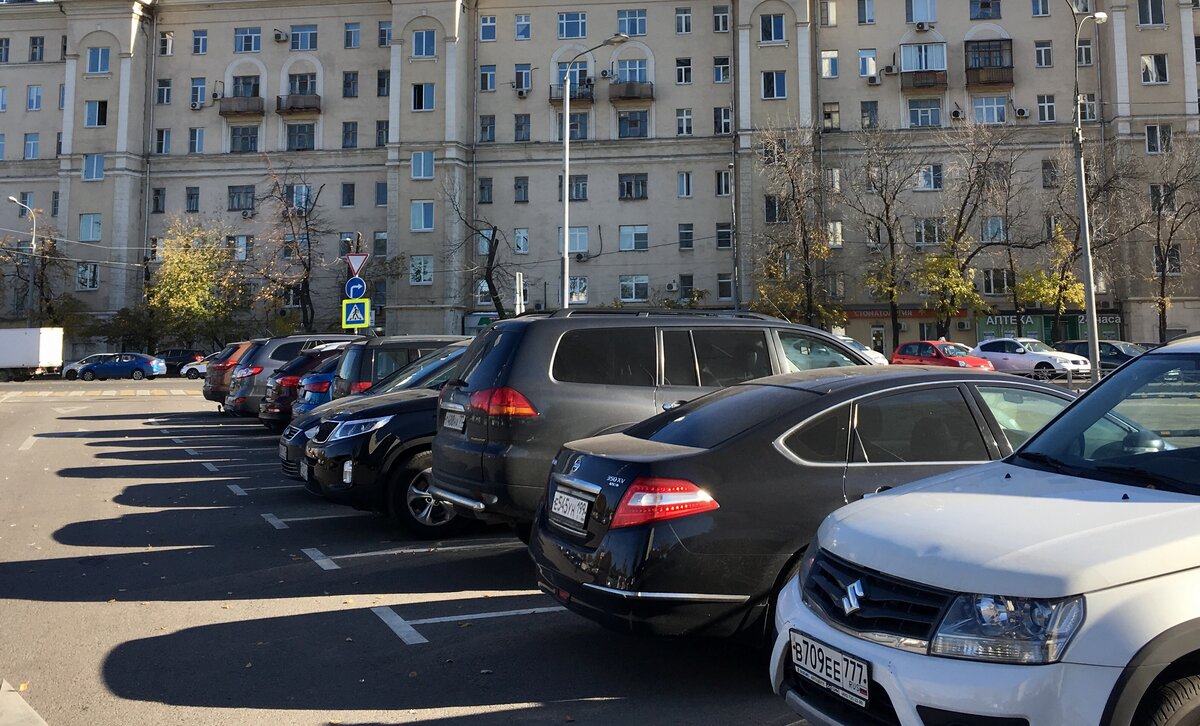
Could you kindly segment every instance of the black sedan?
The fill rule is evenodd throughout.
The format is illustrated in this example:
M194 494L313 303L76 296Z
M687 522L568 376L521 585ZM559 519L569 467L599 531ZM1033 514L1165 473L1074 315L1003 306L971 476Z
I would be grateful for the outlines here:
M1069 403L1073 395L1061 388L1004 374L918 366L823 368L759 379L705 396L616 433L567 443L555 458L530 543L540 587L576 612L614 628L661 635L728 635L770 625L766 614L779 588L797 568L804 549L827 514L847 502L920 478L1004 457Z

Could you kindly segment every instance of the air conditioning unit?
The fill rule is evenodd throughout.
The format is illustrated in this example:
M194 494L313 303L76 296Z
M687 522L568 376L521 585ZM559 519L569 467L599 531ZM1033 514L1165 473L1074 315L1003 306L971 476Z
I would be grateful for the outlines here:
M666 285L666 292L677 292L679 288L678 283L674 282L668 282Z
M600 77L606 79L611 76L611 71L608 69L601 69L600 73Z
M525 88L518 88L516 92L518 98L523 99L527 98L528 94L529 94L529 90Z
M189 105L192 111L200 110L204 108L204 104L201 102L193 102Z
M867 81L869 85L880 85L881 81L880 77L877 75L872 75L867 77Z
M893 75L897 73L896 66L892 65L888 65L884 67L883 72L886 75Z
M244 210L241 212L241 216L246 219L254 218L255 214L255 210Z
M1019 107L1015 109L1016 117L1022 119L1029 117L1029 110L1024 107Z
M964 115L963 111L960 109L955 109L951 111L951 118L955 120L961 120Z
M286 32L276 29L274 31L274 41L280 43L288 41L288 35Z
M899 330L902 332L907 332L908 330L908 323L903 321L902 320L899 324Z
M956 325L957 330L962 331L967 331L971 330L972 326L971 321L964 320L962 321L958 321Z
M294 215L298 217L305 217L307 213L307 209L303 207L298 207L293 210Z
M926 31L930 28L929 24L923 21L920 21L915 24L916 31Z

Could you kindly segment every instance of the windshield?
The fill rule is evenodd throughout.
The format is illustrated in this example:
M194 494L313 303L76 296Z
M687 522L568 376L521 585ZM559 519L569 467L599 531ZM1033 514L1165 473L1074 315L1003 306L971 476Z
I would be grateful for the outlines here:
M1135 344L1121 341L1115 341L1110 343L1122 353L1134 357L1138 356L1145 352L1146 349Z
M971 355L971 350L965 346L956 344L942 343L937 346L939 351L944 355L948 357L961 357Z
M1200 496L1200 355L1179 353L1142 356L1124 367L1051 424L1014 455L1014 463L1123 484L1181 491Z
M862 352L872 350L860 342L852 338L839 336L839 340L840 340L855 350Z
M1031 352L1045 353L1052 352L1058 352L1040 341L1029 339L1023 339L1018 341L1027 350Z
M450 346L425 355L407 366L396 371L382 379L368 390L372 393L385 393L415 387L426 387L442 383L449 378L449 372L455 363L466 350L466 346Z

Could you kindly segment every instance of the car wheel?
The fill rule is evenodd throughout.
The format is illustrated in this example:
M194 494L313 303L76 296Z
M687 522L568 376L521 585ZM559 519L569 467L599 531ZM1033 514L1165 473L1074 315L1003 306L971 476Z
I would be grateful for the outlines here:
M141 380L145 378L145 375L143 371L139 369L134 369L131 374L131 378L134 380Z
M287 424L279 421L267 420L260 419L260 421L271 433L280 434L287 428Z
M530 543L532 532L532 523L518 523L513 525L513 529L516 537L523 543L527 545Z
M199 379L200 375L195 369L189 369L187 372L186 377L191 380Z
M458 532L463 524L462 518L458 517L451 506L434 499L428 492L431 482L432 452L423 450L410 457L392 481L389 491L389 516L414 536L425 539L443 537Z
M96 375L93 371L85 371L80 374L80 378L84 381L92 381L96 379Z
M75 370L69 370L65 375L66 380L76 380L78 377L78 372Z
M1179 726L1196 723L1200 716L1200 676L1188 676L1162 684L1142 702L1149 719L1143 722L1151 726Z
M1034 377L1040 380L1048 380L1054 376L1054 368L1052 364L1043 362L1036 364L1034 371Z

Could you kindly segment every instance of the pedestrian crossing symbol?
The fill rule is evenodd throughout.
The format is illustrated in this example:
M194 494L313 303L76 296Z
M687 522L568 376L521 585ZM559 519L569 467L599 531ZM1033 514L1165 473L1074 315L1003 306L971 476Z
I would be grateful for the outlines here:
M344 299L342 302L342 327L349 329L369 327L370 313L370 299L362 298L364 299Z

